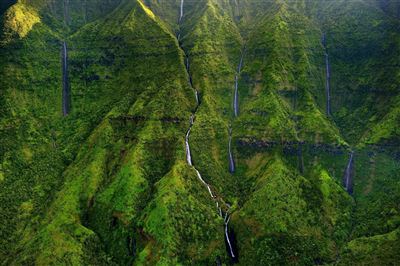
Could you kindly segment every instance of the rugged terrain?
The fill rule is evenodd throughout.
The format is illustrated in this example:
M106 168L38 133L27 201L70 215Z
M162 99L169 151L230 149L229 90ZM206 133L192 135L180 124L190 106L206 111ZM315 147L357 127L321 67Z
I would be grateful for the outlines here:
M396 265L400 259L400 3L395 0L162 0L21 0L0 2L0 237L0 260L2 265L225 265L233 263L240 265Z

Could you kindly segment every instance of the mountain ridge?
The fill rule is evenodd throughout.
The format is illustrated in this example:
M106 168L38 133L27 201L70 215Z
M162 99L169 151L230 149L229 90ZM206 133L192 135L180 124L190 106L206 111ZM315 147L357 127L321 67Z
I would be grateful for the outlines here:
M134 0L85 2L43 1L32 0L15 3L2 16L0 55L0 102L3 107L0 116L0 182L1 216L4 223L0 228L1 244L0 257L5 265L37 264L156 265L222 265L235 262L241 265L281 264L287 265L334 264L340 265L378 263L389 265L398 261L399 224L398 139L398 67L395 60L399 50L398 17L381 6L396 4L389 1L346 1L334 3L325 1L241 1L215 0L158 2ZM68 48L68 72L71 94L71 112L63 118L61 110L62 97L61 48L64 40ZM229 204L230 224L226 226L206 188L197 175L197 169L216 195L218 202ZM354 165L351 170L353 193L349 196L342 184L351 151L354 151ZM196 171L185 163L185 136L195 109L194 122L190 132L190 152ZM326 74L330 74L332 116L326 113ZM238 260L230 255L224 229L229 232ZM236 81L239 107L238 117L233 113ZM235 171L230 171L229 153L235 162ZM324 53L328 53L330 66L326 66ZM198 108L193 88L199 92Z

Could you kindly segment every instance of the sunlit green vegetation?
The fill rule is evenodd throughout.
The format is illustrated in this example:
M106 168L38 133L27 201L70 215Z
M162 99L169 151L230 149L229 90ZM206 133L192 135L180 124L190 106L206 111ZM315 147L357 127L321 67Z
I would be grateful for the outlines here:
M399 117L399 18L394 1L386 5L379 0L347 1L294 1L212 0L184 1L184 16L178 25L180 0L65 1L25 0L10 6L11 2L0 4L0 261L5 265L212 265L220 261L224 266L230 263L224 240L223 218L219 217L215 203L193 169L185 163L184 137L189 126L189 115L196 110L190 141L193 163L220 200L232 205L230 226L234 229L240 265L302 265L325 264L354 265L393 265L399 261L400 248ZM69 81L71 86L71 113L63 118L61 106L62 96L61 47L64 40L68 46ZM332 117L326 116L325 71L324 48L320 40L324 32L327 37L327 51L331 57ZM354 193L350 196L343 187L342 180L351 150L355 151L354 160ZM234 78L243 51L244 62L239 81L239 117L233 117ZM233 153L237 169L233 175L228 172L228 129L232 127ZM189 83L189 74L195 88L200 92L200 105L197 110L194 92ZM189 73L185 70L186 55L189 59Z

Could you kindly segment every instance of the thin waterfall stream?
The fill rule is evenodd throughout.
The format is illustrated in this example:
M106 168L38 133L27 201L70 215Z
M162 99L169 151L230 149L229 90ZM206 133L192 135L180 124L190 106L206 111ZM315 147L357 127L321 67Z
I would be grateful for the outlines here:
M353 170L354 153L355 152L351 151L350 155L345 171L343 180L345 189L350 194L352 194L353 190L352 183L353 179L352 181L353 174L352 176Z
M198 90L193 86L192 78L190 72L190 64L189 57L181 45L180 41L181 33L181 25L183 20L184 14L184 0L181 0L180 5L180 13L178 25L179 25L179 30L177 36L178 43L180 48L183 52L186 59L185 66L189 81L189 86L194 90L195 94L196 103L196 107L194 111L191 115L189 121L189 127L185 136L185 147L187 164L192 167L195 171L198 178L202 184L206 187L209 194L211 198L215 201L218 213L219 216L224 219L224 237L227 244L227 248L229 248L229 256L234 260L238 260L234 250L233 243L231 237L229 233L229 225L230 215L229 213L230 209L230 205L225 203L227 208L224 218L223 212L217 197L213 192L211 187L202 177L198 169L194 166L191 155L190 146L189 140L192 127L195 121L195 115L200 105L200 99Z
M326 35L327 34L323 33L322 40L322 42L325 52L324 51L325 57L325 62L326 82L325 86L326 92L326 112L327 116L331 116L331 98L330 79L330 68L329 55L327 49L327 44Z
M186 156L187 162L189 166L192 166L191 154L190 150L189 139L192 123L192 121L190 122L190 126L186 134L185 139ZM191 119L192 120L192 116Z
M180 11L179 24L181 22L184 14L183 5L184 7L184 0L181 0L180 7Z
M234 116L236 117L238 116L239 108L239 102L238 87L238 83L242 66L243 62L244 50L241 55L240 61L238 67L237 72L235 75L234 95L233 110L234 108Z
M193 88L195 95L197 106L198 108L199 104L199 94L198 90L194 88L192 78L190 74L190 63L189 58L185 53L186 59L186 70L189 76L189 85L192 89ZM179 35L180 37L180 32ZM182 47L181 49L183 50Z
M229 234L229 226L230 216L228 212L227 212L224 219L225 227L225 238L229 248L231 258L235 258L235 255L232 243L231 242Z
M229 160L229 169L230 173L234 173L235 171L235 163L233 157L231 148L232 136L232 128L230 128L229 131L229 142L228 146Z
M70 108L70 93L69 89L68 70L68 54L67 45L65 41L63 42L62 53L62 81L63 85L62 96L62 107L63 115L65 116L69 114Z
M235 76L234 87L233 108L234 113L234 117L237 117L239 113L239 102L238 85L239 79L243 64L243 60L244 54L245 49L243 47L241 54L241 55L237 69ZM228 147L229 167L229 172L234 174L235 170L235 166L234 159L233 157L231 144L232 140L232 129L230 126L229 131L229 142Z
M63 116L67 116L69 114L70 110L70 90L68 74L68 49L66 41L64 40L62 44L62 49L61 53L62 61L62 87L63 85L62 92L62 108ZM68 10L69 0L65 0L63 1L64 23L67 27L68 26L69 16Z

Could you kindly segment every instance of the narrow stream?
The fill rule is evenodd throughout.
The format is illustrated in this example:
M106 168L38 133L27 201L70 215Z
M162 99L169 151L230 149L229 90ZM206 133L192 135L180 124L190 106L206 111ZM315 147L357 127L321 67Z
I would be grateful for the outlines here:
M180 12L179 23L180 23L183 17L184 13L183 7L184 5L184 0L181 0L180 7Z
M322 38L322 43L324 47L325 51L325 59L326 85L325 84L326 90L326 112L327 116L331 116L331 100L330 81L330 67L329 56L327 50L327 46L326 35L324 32Z
M228 244L229 249L230 253L230 256L233 258L235 258L235 255L232 244L230 240L229 231L229 226L230 216L227 211L224 221L225 225L225 237Z
M68 70L68 56L67 45L65 41L63 42L62 53L62 81L63 85L62 96L62 107L63 115L65 116L69 114L70 108L70 93L69 89Z
M238 87L238 83L241 71L243 65L244 49L243 48L240 59L235 76L234 89L233 106L234 116L237 117L239 113L239 102ZM233 157L231 145L232 139L232 128L229 128L229 142L228 147L229 167L229 172L234 174L235 170L235 165Z
M244 52L242 52L236 75L235 76L234 94L234 103L233 101L234 116L236 117L238 116L239 108L239 103L238 86L238 82L240 75L241 70L243 62L243 58Z
M232 240L229 233L229 227L230 213L229 215L230 205L226 204L228 210L226 212L224 217L222 209L220 205L219 200L213 192L211 187L202 177L198 169L194 165L191 156L190 145L189 140L192 127L195 121L195 115L200 105L199 93L197 89L193 85L192 78L190 72L190 63L189 58L187 54L181 45L180 40L181 34L181 30L180 30L184 14L184 0L181 0L180 5L179 30L177 37L180 49L182 50L186 59L186 71L188 75L189 79L189 83L190 87L194 90L195 94L196 104L197 104L193 114L190 116L189 123L189 127L186 134L185 139L186 160L189 166L193 167L196 173L198 178L202 184L206 187L209 194L211 198L215 201L218 213L224 220L224 230L225 232L224 237L229 249L229 256L235 261L237 261L237 257L235 253L233 245ZM241 62L239 65L239 73L241 68ZM236 86L237 89L237 83Z
M354 153L353 150L350 154L349 160L346 167L343 180L346 191L350 194L352 194L353 190L352 185L352 177L353 165Z
M235 164L232 153L231 149L232 135L232 128L230 128L229 131L229 142L228 146L229 162L229 169L230 173L234 173L235 171Z
M189 76L189 84L191 88L193 88L195 95L197 105L198 107L200 103L199 102L199 94L198 90L194 88L193 83L192 76L191 78L190 71L190 61L188 56L186 56L186 70ZM180 32L179 35L180 37Z
M190 152L189 139L191 128L192 127L190 127L187 132L186 135L185 140L186 154L187 162L189 166L192 166L191 154Z

